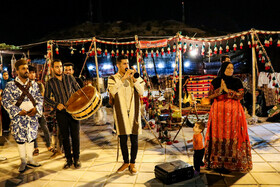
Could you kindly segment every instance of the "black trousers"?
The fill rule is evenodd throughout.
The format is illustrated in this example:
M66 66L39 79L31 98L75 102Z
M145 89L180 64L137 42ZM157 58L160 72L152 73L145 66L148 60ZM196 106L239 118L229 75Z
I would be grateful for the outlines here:
M203 166L204 164L202 161L204 154L205 150L204 148L200 150L194 150L193 161L195 170L199 172L200 172L200 166Z
M69 136L71 136L72 142L73 157L75 162L76 161L79 160L80 150L80 126L79 121L76 120L72 118L72 116L68 113L67 113L65 109L60 111L58 110L56 110L56 117L59 128L59 133L61 134L63 147L64 147L65 156L67 160L67 161L72 162L72 156L71 151L70 140Z
M138 150L138 135L136 135L130 134L131 148L131 155L130 162L129 161L128 147L127 144L128 135L119 135L120 141L120 145L123 157L124 163L136 163L135 162Z
M3 106L1 106L2 118L2 129L5 130L9 130L10 126L10 123L11 121L8 113Z

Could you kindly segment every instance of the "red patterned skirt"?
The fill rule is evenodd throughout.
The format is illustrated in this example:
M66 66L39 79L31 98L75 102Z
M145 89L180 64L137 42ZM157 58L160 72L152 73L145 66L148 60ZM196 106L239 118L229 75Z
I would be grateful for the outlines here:
M249 172L252 168L251 146L250 144L246 120L243 108L239 100L229 99L215 99L211 107L209 118L207 126L207 130L205 138L205 164L213 169L224 168L232 171Z

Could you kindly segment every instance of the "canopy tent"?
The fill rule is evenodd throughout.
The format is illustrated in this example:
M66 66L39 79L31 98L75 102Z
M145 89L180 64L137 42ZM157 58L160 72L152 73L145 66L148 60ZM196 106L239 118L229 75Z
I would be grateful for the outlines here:
M98 37L76 39L56 40L51 40L34 44L22 45L21 48L27 48L31 46L47 43L47 51L45 69L49 66L51 61L55 55L59 55L59 46L68 46L70 54L75 54L78 47L81 46L79 52L86 55L80 74L81 75L89 56L95 57L96 68L98 68L98 56L103 55L112 57L112 59L122 54L126 54L132 56L136 56L137 68L138 72L140 72L140 62L141 64L143 77L147 82L148 88L149 90L148 76L145 67L145 58L149 55L156 57L166 55L173 53L176 55L175 66L173 77L176 78L179 70L179 77L180 95L181 97L182 75L182 54L189 52L199 54L206 60L210 62L212 57L227 53L241 50L245 47L252 48L252 63L253 95L255 94L255 83L256 77L255 70L258 69L256 62L257 60L265 65L266 70L272 73L274 72L269 56L267 54L265 47L267 48L275 43L280 47L280 40L278 35L280 31L267 31L251 29L251 30L221 36L200 38L196 37L183 36L179 32L174 36L140 36L120 38L96 38ZM263 42L259 39L259 35L264 36ZM273 80L279 85L279 80ZM258 53L258 60L256 55L256 50ZM255 98L253 97L253 103L255 103ZM176 82L174 80L174 88ZM48 70L48 75L51 73ZM99 79L99 74L96 78ZM180 109L181 107L181 100L180 102ZM88 45L88 51L86 49ZM98 75L98 69L96 71Z

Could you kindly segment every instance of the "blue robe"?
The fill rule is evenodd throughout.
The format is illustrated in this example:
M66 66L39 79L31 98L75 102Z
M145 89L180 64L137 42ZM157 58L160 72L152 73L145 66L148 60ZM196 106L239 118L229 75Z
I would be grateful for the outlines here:
M21 116L20 117L19 112L23 109L21 109L15 105L18 99L22 93L22 91L16 86L14 81L11 81L7 83L2 96L2 104L9 114L11 121L12 133L14 137L16 142L30 142L37 138L38 126L39 125L38 121L38 117L42 116L43 108L43 98L39 90L38 84L36 82L32 82L32 84L29 89L29 92L33 97L36 103L36 107L37 111L36 115L33 117L27 116L29 115ZM24 84L22 83L18 77L16 77L16 81L23 85L28 85L26 84L30 81L29 80ZM26 95L23 102L27 102L30 101L28 97Z

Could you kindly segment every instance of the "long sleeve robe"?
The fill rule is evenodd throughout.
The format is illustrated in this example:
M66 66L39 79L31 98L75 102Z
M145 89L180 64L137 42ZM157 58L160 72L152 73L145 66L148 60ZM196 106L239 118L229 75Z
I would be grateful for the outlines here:
M132 80L128 79L123 82L121 80L122 76L118 73L109 77L108 82L108 89L113 98L113 110L115 123L118 135L141 134L142 130L141 121L141 111L140 96L142 96L144 92L144 88L145 82L140 76L134 84Z
M17 142L30 142L37 138L38 124L38 117L42 116L43 108L43 98L39 90L38 84L35 82L31 84L33 85L29 87L29 92L33 97L36 103L36 107L37 111L36 115L33 117L27 116L29 115L21 116L19 114L21 110L22 112L21 106L18 107L15 105L18 99L21 95L22 91L16 86L14 81L9 81L11 82L8 82L4 90L2 97L2 104L9 114L11 121L12 133L14 137ZM30 100L26 95L22 103L29 102ZM20 81L18 77L16 79L19 83L23 85L27 85L28 81L24 84Z

